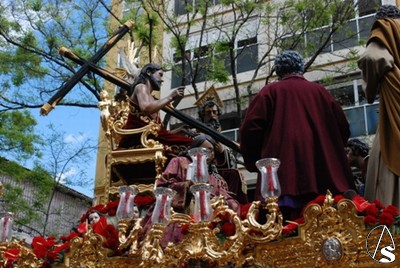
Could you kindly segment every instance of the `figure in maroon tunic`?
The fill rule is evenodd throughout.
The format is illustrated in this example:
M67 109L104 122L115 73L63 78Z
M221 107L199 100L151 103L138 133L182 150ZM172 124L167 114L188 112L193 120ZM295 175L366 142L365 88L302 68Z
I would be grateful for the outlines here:
M288 219L297 217L306 203L319 194L326 194L328 189L334 194L342 193L355 187L344 149L350 134L349 125L341 106L322 85L308 81L303 77L304 69L304 62L300 54L294 51L284 51L275 58L275 66L279 81L267 85L258 93L250 104L240 129L241 143L241 150L247 169L252 172L258 171L255 165L256 161L262 158L278 158L281 162L278 173L282 191L279 201L284 218ZM256 198L260 199L260 175L258 176L256 191Z
M152 91L159 91L162 83L163 71L159 65L153 64L147 64L142 68L138 77L132 87L132 92L126 92L130 97L130 111L125 128L127 129L140 128L147 125L151 120L161 125L162 123L159 117L159 111L173 100L184 97L184 87L180 87L171 91L169 95L160 99L155 99L152 95ZM160 141L163 145L174 146L183 145L185 148L191 144L192 139L184 136L172 133L162 127L158 134L154 139ZM124 148L134 147L140 144L140 135L132 135L120 141L119 147Z

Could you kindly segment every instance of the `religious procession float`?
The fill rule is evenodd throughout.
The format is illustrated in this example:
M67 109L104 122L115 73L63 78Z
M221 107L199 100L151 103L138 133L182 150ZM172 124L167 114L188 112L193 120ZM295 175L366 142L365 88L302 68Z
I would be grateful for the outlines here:
M141 129L124 129L130 105L124 100L114 100L108 97L107 92L103 92L100 104L102 128L110 146L106 158L107 183L95 192L99 204L90 208L71 233L61 237L35 237L31 244L11 239L12 214L4 214L0 221L0 267L69 267L73 268L100 267L277 267L379 267L400 267L400 252L396 247L400 237L399 233L400 219L398 208L391 206L384 206L377 200L369 202L357 194L347 198L341 195L333 196L329 191L310 202L303 210L302 216L294 221L284 221L277 202L280 192L280 187L277 172L279 168L279 159L260 159L257 165L261 174L261 189L262 199L241 205L239 210L233 211L222 196L211 197L206 163L207 151L199 149L192 151L193 169L188 175L193 184L190 189L194 201L189 213L176 212L170 205L177 192L167 187L154 187L154 181L160 179L166 162L165 147L154 139L161 126L153 121ZM130 86L126 81L94 65L131 26L125 24L88 63L65 48L60 51L63 55L81 64L82 68L74 82L65 84L70 88L89 70L125 89ZM187 124L207 133L218 141L231 148L238 149L236 145L212 129L182 114L170 106L163 109ZM140 147L119 150L116 145L124 135L140 135ZM67 89L58 94L42 108L45 115L67 93ZM96 223L88 223L88 215L93 212L103 215ZM127 164L131 172L125 173ZM0 195L3 189L0 185Z

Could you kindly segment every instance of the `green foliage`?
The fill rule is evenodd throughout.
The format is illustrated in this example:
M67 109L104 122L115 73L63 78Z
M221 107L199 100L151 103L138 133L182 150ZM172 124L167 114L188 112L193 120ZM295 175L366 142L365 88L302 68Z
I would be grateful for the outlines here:
M2 78L0 84L2 89L0 103L1 110L16 109L23 109L27 107L37 107L48 101L65 81L73 74L73 69L78 66L69 60L62 59L57 50L62 46L69 48L75 52L80 52L79 56L85 59L90 58L106 41L108 34L102 23L109 20L109 15L104 11L104 7L95 0L82 1L78 0L49 1L39 0L27 0L25 1L0 1L0 74ZM97 107L97 95L88 92L99 93L102 85L89 79L85 76L83 80L92 87L90 91L83 87L81 83L77 83L75 90L76 94L68 94L62 101L80 107L82 102L87 106Z
M27 158L33 155L38 155L38 149L34 146L40 145L42 142L39 136L34 132L34 128L36 124L35 120L29 112L25 110L26 111L20 111L0 112L0 153L4 153L7 152L7 154L22 158Z
M17 183L17 185L12 185L8 183L4 183L4 193L2 199L7 210L16 214L17 224L28 224L39 219L48 203L49 197L51 192L54 187L54 181L44 169L37 167L32 170L29 170L12 161L7 160L3 158L0 158L0 174L14 179ZM29 195L33 197L30 201L25 197L27 193L24 187L34 186L34 192L29 191Z
M230 73L226 70L225 63L223 60L220 60L214 57L212 61L211 67L208 71L208 73L210 77L211 80L222 83L227 83L229 80Z
M231 43L231 42L223 40L223 41L216 42L215 45L215 52L217 53L226 52L230 51L228 50L233 47Z
M2 157L0 157L0 175L5 176L12 176L16 181L20 181L26 177L30 171L23 167L12 161L10 161Z

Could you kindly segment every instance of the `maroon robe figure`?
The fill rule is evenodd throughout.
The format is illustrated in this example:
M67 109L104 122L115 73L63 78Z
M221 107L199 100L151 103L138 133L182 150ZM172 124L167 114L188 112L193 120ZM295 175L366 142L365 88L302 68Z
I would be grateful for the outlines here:
M297 217L306 203L320 194L326 194L328 189L335 195L355 188L351 171L348 164L344 148L350 134L349 125L341 106L322 85L308 81L303 77L304 67L303 59L296 51L286 51L276 57L275 63L276 71L280 80L265 86L255 97L250 104L240 129L241 149L246 168L252 172L258 171L255 165L256 161L262 158L277 158L282 162L277 172L281 186L281 195L278 201L285 219ZM260 173L257 182L256 199L260 199ZM289 207L289 212L285 211Z

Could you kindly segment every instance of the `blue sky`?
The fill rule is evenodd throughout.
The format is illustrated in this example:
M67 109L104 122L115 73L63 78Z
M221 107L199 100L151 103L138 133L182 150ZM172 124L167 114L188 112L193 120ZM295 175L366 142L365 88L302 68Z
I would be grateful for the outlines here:
M47 125L52 124L57 127L57 131L64 132L68 141L79 140L83 138L90 138L96 145L98 140L100 110L93 108L82 108L74 107L56 106L47 116L40 116L39 109L30 111L35 117L37 121L36 129L40 132L45 133L48 129ZM94 183L96 164L97 150L92 152L90 157L87 162L83 163L80 168L84 168L89 178L93 179L93 183L84 188L77 186L70 187L92 198L93 194ZM75 168L79 170L79 167ZM74 169L73 165L71 168Z

